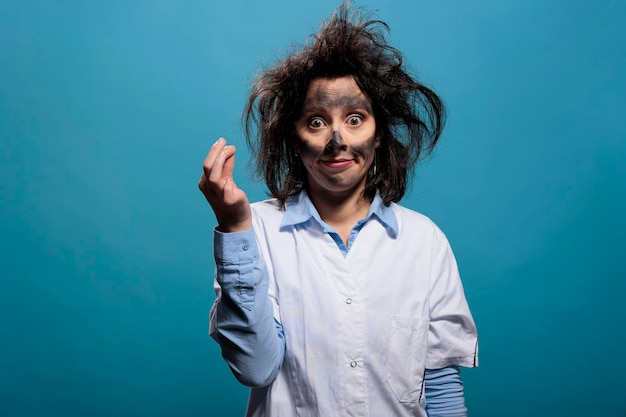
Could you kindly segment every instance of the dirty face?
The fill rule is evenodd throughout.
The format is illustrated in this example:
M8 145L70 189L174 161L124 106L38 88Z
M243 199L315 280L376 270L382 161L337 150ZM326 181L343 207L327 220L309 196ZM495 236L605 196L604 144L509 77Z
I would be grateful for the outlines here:
M298 150L307 173L309 192L320 196L346 197L363 191L368 170L373 162L376 148L380 145L376 135L376 124L370 100L360 89L351 75L337 78L317 78L311 81L300 118L296 121L296 132L299 139Z

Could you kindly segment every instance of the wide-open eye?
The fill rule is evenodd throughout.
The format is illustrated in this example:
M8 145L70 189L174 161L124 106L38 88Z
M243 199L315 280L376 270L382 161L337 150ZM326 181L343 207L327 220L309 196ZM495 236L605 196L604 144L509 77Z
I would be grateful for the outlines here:
M318 129L326 126L326 124L322 118L318 117L315 117L309 120L309 127L316 129Z
M355 114L354 115L350 115L347 119L347 124L351 126L356 126L360 125L363 121L363 117L361 115Z

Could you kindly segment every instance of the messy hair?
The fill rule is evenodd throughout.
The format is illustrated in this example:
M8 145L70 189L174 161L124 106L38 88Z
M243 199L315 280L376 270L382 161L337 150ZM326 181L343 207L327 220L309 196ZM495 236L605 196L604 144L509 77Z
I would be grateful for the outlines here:
M403 64L403 56L398 50L388 44L385 36L389 29L385 22L371 19L344 2L333 14L328 22L300 48L260 74L253 83L244 112L245 133L248 145L256 156L255 172L266 182L270 196L278 199L283 206L288 198L306 187L306 170L296 152L299 140L295 130L295 123L300 117L310 82L319 77L331 78L352 76L361 90L371 101L376 124L376 135L381 140L375 156L375 169L368 170L364 196L371 200L378 191L385 204L399 201L406 191L408 175L421 157L430 153L436 144L442 131L445 118L445 108L437 94L411 76Z

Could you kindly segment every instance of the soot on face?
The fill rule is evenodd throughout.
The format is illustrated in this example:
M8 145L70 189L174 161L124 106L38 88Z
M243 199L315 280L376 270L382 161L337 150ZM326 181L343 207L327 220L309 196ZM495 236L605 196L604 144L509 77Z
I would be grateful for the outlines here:
M348 149L341 135L338 131L333 131L333 133L330 139L327 144L325 149L327 153L332 153L339 150L344 150Z
M330 94L319 87L314 93L309 95L305 101L302 111L302 114L318 112L322 110L353 108L363 109L370 114L372 114L372 109L368 100L364 97L359 96L341 95Z

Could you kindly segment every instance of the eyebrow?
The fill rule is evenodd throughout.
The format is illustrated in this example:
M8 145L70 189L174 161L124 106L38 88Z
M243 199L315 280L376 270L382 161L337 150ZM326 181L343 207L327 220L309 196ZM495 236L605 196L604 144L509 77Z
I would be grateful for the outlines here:
M302 111L303 114L325 110L333 108L357 108L362 109L371 114L372 110L371 106L368 100L362 97L342 95L340 96L333 96L328 94L316 93L313 97L307 98L304 104Z

